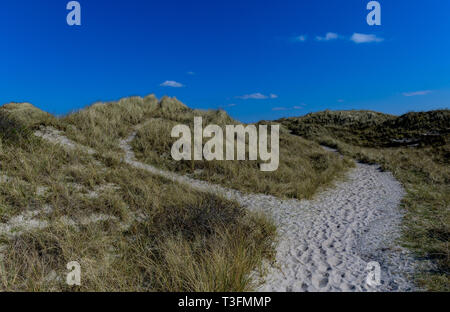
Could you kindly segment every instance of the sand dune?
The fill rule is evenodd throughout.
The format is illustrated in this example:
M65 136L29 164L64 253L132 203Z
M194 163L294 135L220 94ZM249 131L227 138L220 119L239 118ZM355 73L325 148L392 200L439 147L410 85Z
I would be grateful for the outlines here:
M319 194L312 200L281 200L273 196L257 194L247 194L162 170L136 160L130 144L137 134L135 132L119 143L125 154L124 161L132 166L189 186L197 190L219 194L229 199L235 200L248 209L265 213L272 217L276 223L280 237L275 265L270 266L264 283L259 287L259 291L406 291L414 289L411 276L414 272L415 262L406 249L400 247L396 240L400 234L400 226L402 215L399 205L405 191L389 172L380 172L378 166L359 164L349 173L346 181L337 182L335 187ZM377 286L369 286L366 282L368 262L377 261L381 267L381 283ZM45 137L63 146L67 141L63 138L54 139L60 133Z

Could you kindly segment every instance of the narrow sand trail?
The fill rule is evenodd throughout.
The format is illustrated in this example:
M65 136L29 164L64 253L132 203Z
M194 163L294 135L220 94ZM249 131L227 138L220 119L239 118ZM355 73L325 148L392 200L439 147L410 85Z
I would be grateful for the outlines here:
M273 196L258 194L245 194L238 191L162 170L136 160L130 144L136 136L135 131L126 140L122 140L120 144L125 153L125 162L134 167L159 175L201 191L216 193L236 201L252 211L261 211L272 217L276 223L280 237L277 252L276 266L270 268L265 283L257 290L262 291L406 291L414 289L411 276L414 272L415 263L407 250L399 246L396 240L400 237L400 225L403 216L399 207L404 191L400 183L395 180L391 173L379 171L379 166L360 164L348 174L347 181L338 183L335 188L325 191L312 200L281 200ZM381 269L381 283L377 286L370 286L366 283L368 262L379 262Z
M196 190L218 194L235 201L250 210L264 213L273 218L277 226L279 237L279 244L277 248L276 265L268 267L268 273L259 291L405 291L414 290L412 279L416 263L407 250L399 246L400 226L403 215L399 207L404 191L400 183L395 180L391 173L380 171L378 166L359 164L349 172L346 181L336 183L336 187L320 193L312 200L282 200L273 196L258 194L247 194L217 185L162 170L150 165L137 161L130 145L137 133L133 132L128 138L120 142L120 147L125 153L124 161L134 167L189 186ZM381 283L376 286L370 286L366 283L368 262L379 262L381 269ZM55 143L65 144L62 138Z

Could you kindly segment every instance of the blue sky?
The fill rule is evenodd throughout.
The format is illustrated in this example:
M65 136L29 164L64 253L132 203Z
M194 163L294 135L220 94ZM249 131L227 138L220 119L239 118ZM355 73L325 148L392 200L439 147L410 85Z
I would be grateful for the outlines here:
M2 1L0 5L0 103L27 101L51 113L63 114L100 100L114 100L125 96L150 94L175 96L192 108L223 108L236 118L245 122L299 115L325 109L368 109L397 114L415 110L425 110L450 107L450 0L381 0L382 26L369 26L366 22L368 0L336 0L220 1L80 0L83 25L69 27L66 22L66 0L24 0L19 1Z

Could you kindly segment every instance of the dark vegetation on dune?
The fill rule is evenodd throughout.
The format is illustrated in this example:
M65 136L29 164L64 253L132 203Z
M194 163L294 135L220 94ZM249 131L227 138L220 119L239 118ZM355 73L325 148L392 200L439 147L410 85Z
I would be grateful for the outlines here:
M424 267L417 279L419 285L431 290L450 290L450 110L437 110L426 112L411 112L398 117L370 111L325 111L306 115L301 117L282 119L278 121L292 131L292 133L328 146L336 148L343 154L363 162L380 164L383 170L390 170L402 183L408 192L403 201L405 212L403 243L416 252L418 256L433 264Z

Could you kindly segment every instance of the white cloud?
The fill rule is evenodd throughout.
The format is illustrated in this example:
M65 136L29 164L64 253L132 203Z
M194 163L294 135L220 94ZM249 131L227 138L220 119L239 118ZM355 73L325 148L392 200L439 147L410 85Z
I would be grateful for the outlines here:
M359 44L360 43L361 43L382 42L384 39L372 34L368 34L354 33L350 39L352 41Z
M334 40L339 38L339 35L335 33L331 32L328 32L324 37L318 36L316 38L317 41L327 41Z
M165 87L170 87L179 88L184 86L184 85L178 82L174 81L166 81L161 84L160 85L160 86Z
M195 75L195 72L191 71L188 71L187 74L190 75Z
M346 101L343 99L338 99L337 102L342 103Z
M409 97L413 96L417 96L426 95L432 93L432 91L430 90L423 90L423 91L407 92L403 93L403 96Z
M340 35L336 33L332 32L328 32L323 36L316 36L315 39L317 41L330 41L339 39L343 39L352 41L359 44L361 43L365 43L380 42L384 41L384 38L378 37L377 35L371 34L353 33L351 37ZM299 42L303 42L307 40L307 38L304 34L294 38L294 41Z
M242 96L238 96L237 98L244 99L265 99L269 98L267 96L260 93L255 93L251 94L247 94Z
M232 103L231 104L219 105L218 107L219 109L223 109L233 107L237 105L238 104Z
M307 104L302 103L301 104L291 107L287 108L289 107L275 107L271 109L274 111L278 111L293 110L297 110L304 109L304 106Z
M305 103L301 103L295 106L293 106L293 109L298 110L299 109L303 109L306 104Z
M278 95L274 94L271 94L268 96L261 93L255 93L251 94L247 94L242 96L237 96L236 98L247 100L248 99L269 99L267 98L273 99L278 98Z

